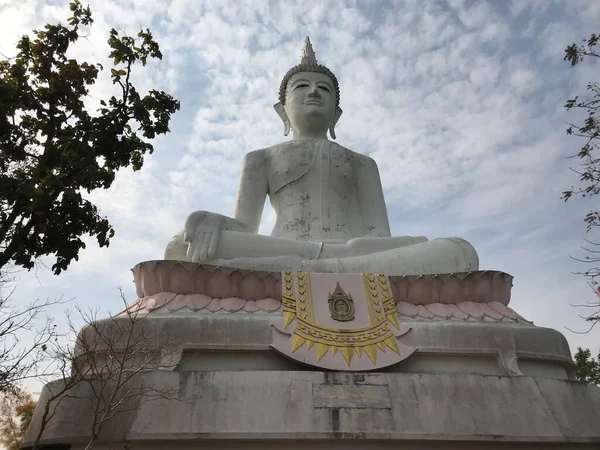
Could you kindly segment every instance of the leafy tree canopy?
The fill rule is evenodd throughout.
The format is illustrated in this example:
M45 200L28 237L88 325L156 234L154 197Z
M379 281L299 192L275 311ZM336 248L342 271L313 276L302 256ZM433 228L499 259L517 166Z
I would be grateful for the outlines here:
M160 50L149 29L140 31L136 37L122 36L112 28L108 41L114 66L110 71L112 82L120 87L120 95L100 100L101 108L92 115L86 107L90 86L96 82L102 65L78 61L67 56L68 48L82 36L80 28L93 24L91 11L76 0L70 3L71 15L67 24L46 25L43 30L34 31L34 37L23 36L18 43L16 57L0 60L0 272L7 263L31 269L39 256L54 255L56 259L52 267L55 275L65 270L85 246L81 236L88 235L96 238L100 246L108 246L114 231L106 218L101 216L96 206L82 196L83 192L110 188L118 169L130 166L136 171L142 167L145 154L152 153L153 147L149 141L159 135L167 133L171 115L179 109L180 103L164 91L151 90L143 97L129 80L135 64L145 66L149 58L163 59Z
M598 385L600 384L600 355L598 355L598 360L593 358L589 349L584 349L579 347L574 357L576 369L576 376L577 380Z

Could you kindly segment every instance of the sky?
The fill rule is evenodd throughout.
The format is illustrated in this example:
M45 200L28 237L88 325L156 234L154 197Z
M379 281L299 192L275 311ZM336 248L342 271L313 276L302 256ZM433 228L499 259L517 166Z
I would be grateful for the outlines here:
M478 250L481 270L500 270L515 276L511 307L534 324L563 331L574 351L579 345L598 351L598 329L582 335L568 331L587 328L573 304L594 301L594 294L577 272L587 268L571 257L584 257L585 213L599 205L597 199L575 198L564 204L560 193L579 181L571 169L577 162L569 158L583 143L565 134L566 122L578 120L578 114L564 111L565 100L584 93L587 82L597 79L598 67L591 59L572 69L563 59L564 47L600 30L600 2L594 0L432 1L344 1L106 0L89 1L95 23L70 54L79 60L111 67L106 40L111 27L129 34L150 27L164 54L164 60L135 68L133 81L140 92L159 88L181 100L181 110L172 117L171 133L154 141L155 153L147 157L142 171L121 170L110 190L92 192L90 197L117 232L109 248L99 248L93 239L66 272L57 277L50 273L51 259L18 276L15 298L24 303L37 298L71 298L73 303L114 313L121 309L120 287L129 301L136 300L130 269L138 262L162 258L167 241L182 228L188 214L199 209L231 216L242 158L248 152L284 141L283 126L274 110L281 78L298 60L304 37L310 36L318 60L334 72L340 81L342 116L336 128L337 143L374 158L379 167L393 235L424 235L430 238L457 236L467 239ZM67 1L0 0L0 52L14 57L17 38L49 22L65 21L69 14ZM115 91L107 73L102 73L87 103L92 109ZM276 218L267 204L259 232L269 234ZM62 308L50 311L61 321Z

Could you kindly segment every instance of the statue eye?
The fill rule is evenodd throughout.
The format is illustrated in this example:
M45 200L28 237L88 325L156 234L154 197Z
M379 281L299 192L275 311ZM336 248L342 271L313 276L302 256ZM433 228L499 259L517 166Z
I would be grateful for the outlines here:
M323 90L329 93L331 93L331 90L326 86L319 86L319 89Z
M298 84L293 88L294 90L298 88L306 87L310 86L306 83L302 83Z

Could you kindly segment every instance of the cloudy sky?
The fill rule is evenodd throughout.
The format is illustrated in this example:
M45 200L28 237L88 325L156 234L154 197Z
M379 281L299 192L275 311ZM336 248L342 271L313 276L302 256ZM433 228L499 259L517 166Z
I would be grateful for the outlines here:
M164 52L164 60L137 71L134 81L142 91L151 88L166 90L181 101L181 111L174 116L170 135L155 141L155 153L147 158L143 171L122 170L110 191L94 192L91 197L113 224L117 234L108 250L91 243L67 272L57 278L44 268L21 274L16 297L20 300L64 296L83 306L97 306L115 313L121 306L117 288L122 286L129 300L135 299L130 268L140 261L161 259L167 240L181 228L188 213L204 209L231 216L241 161L244 153L283 141L282 124L273 109L282 75L296 63L304 36L310 35L318 58L339 77L343 115L336 130L339 144L373 157L379 164L393 235L460 236L472 242L480 255L481 269L499 269L515 276L511 306L531 321L563 331L572 345L598 348L598 329L587 335L572 334L565 327L581 330L586 327L570 304L593 300L593 293L575 272L586 268L569 257L581 255L584 213L597 206L597 199L575 199L566 204L560 200L561 192L577 182L566 157L577 151L580 141L565 135L566 122L577 117L564 111L564 101L584 91L586 83L597 78L597 67L592 60L572 70L563 59L563 47L598 31L600 4L597 0L540 1L328 1L90 0L95 22L88 35L71 53L77 58L110 66L106 41L111 27L133 34L141 27L150 27ZM65 20L68 15L67 1L0 0L0 51L11 57L18 37L50 21ZM92 91L91 108L113 91L106 73ZM268 235L275 221L272 211L266 207L260 232Z

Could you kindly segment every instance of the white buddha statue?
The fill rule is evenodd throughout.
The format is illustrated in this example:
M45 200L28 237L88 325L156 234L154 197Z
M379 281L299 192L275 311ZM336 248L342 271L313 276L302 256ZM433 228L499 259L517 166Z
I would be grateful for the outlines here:
M206 211L196 211L188 216L183 230L173 237L165 250L165 259L189 261L214 265L264 271L302 270L314 272L360 273L365 272L405 275L478 271L478 255L468 242L458 238L428 240L424 237L392 237L378 169L373 159L328 140L327 133L335 140L335 126L342 113L339 106L340 96L337 78L329 69L317 63L310 41L306 38L299 65L294 67L284 76L275 108L284 123L284 135L293 132L293 140L248 153L244 158L233 218ZM267 194L277 217L271 236L257 234Z

